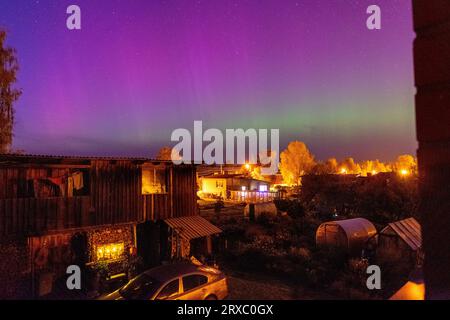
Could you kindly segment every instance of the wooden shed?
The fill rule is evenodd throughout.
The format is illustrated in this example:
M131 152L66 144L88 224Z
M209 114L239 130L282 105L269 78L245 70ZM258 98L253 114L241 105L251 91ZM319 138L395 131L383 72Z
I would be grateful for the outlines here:
M404 267L408 269L422 264L423 257L422 244L421 227L417 220L413 218L409 218L395 222L390 223L380 232L378 238L377 257L377 261L381 263L389 263Z
M364 248L367 241L377 233L376 228L371 222L363 218L355 218L353 219L325 222L319 226L316 232L316 244L319 246L332 246L342 248L348 251L352 255L359 255Z

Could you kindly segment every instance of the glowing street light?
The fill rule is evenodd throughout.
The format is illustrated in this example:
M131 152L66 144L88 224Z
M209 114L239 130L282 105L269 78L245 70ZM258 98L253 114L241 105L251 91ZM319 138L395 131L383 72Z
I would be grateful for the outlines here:
M406 176L409 175L409 171L405 169L401 169L400 172L400 173L402 176Z
M342 174L347 174L347 170L348 169L342 168L340 172Z

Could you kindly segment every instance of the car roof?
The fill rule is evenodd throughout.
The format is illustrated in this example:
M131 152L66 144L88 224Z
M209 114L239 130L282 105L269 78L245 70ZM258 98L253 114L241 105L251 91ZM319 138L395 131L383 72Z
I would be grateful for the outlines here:
M188 263L175 263L173 264L165 265L156 267L145 271L145 275L146 274L157 280L162 281L167 281L173 278L181 276L188 273L197 272L205 273L207 272L198 266Z

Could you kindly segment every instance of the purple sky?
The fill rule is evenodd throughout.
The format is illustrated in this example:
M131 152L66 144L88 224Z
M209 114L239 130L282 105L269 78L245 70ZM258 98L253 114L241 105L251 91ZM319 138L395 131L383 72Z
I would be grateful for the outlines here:
M203 120L204 128L279 128L282 149L291 139L305 141L317 158L353 156L357 159L391 160L398 154L415 152L414 99L412 52L413 39L411 1L405 0L350 1L328 0L167 1L89 0L17 0L0 2L0 23L9 33L8 44L17 49L21 67L18 86L24 90L18 105L14 147L31 153L98 155L129 155L152 156L162 145L170 145L171 130L182 127L192 130L193 120ZM376 2L382 9L382 31L369 31L366 27L366 8ZM82 13L82 31L69 31L66 27L66 7L71 4L80 5Z

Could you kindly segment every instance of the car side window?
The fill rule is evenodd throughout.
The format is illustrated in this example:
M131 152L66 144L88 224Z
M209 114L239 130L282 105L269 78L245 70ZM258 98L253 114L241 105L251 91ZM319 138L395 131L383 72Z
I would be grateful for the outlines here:
M167 299L179 293L179 279L176 279L167 284L160 292L156 298L156 300L162 300Z
M191 275L183 277L183 286L184 292L186 292L193 289L203 285L204 283L205 285L208 281L208 279L206 276L202 275Z

